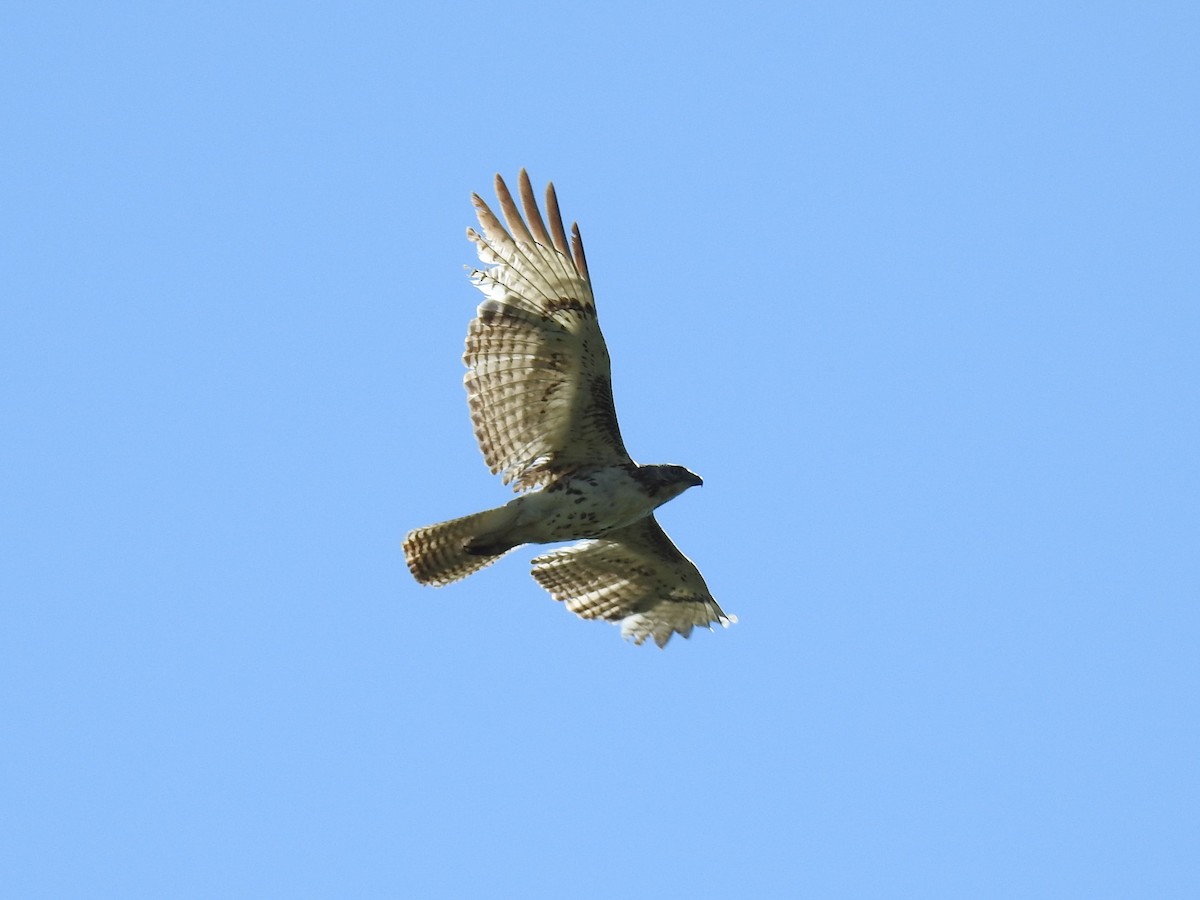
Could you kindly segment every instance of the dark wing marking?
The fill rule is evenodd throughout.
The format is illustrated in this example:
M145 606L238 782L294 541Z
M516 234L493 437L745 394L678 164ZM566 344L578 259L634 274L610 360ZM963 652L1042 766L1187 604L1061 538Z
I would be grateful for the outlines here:
M472 271L472 281L486 296L469 328L464 359L468 371L464 379L475 433L488 466L518 491L547 483L560 471L578 465L619 465L631 462L619 431L611 390L610 359L598 323L582 242L574 225L569 245L552 184L546 190L549 231L540 214L524 169L518 183L525 219L499 174L494 185L507 229L478 195L472 195L482 233L467 229L485 267Z
M727 628L737 617L725 614L712 596L695 565L682 554L651 515L628 526L608 532L601 538L587 541L534 558L532 575L553 597L579 616L621 622L623 636L641 645L650 636L663 648L674 632L689 637L695 625L711 628L716 622Z

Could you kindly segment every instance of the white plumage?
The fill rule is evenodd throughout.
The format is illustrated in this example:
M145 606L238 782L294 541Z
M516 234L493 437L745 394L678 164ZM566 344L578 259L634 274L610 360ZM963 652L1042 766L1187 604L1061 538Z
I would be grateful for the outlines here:
M619 430L612 398L609 355L598 323L583 245L575 225L569 244L552 184L546 194L549 229L543 222L524 169L518 179L524 219L501 177L496 176L496 189L507 230L479 195L472 195L482 232L466 230L484 266L470 276L485 297L467 331L464 380L475 433L488 467L522 495L495 509L412 531L403 544L410 571L422 583L442 585L465 577L519 545L585 538L584 542L540 556L533 561L535 579L577 616L620 622L623 635L641 645L650 636L661 648L675 632L688 638L695 626L729 625L737 619L722 612L695 566L672 543L653 517L653 510L701 480L680 466L639 466L629 457Z

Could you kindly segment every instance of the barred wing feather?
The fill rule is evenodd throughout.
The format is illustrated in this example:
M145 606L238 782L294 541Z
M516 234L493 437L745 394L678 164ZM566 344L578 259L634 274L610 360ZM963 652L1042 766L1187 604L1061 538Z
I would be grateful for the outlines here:
M724 613L711 594L697 568L677 548L651 515L630 525L609 532L600 538L548 553L533 560L533 577L557 600L564 602L568 609L585 619L598 618L621 623L623 636L640 645L650 636L662 648L675 632L687 639L696 625L711 628L716 622L726 627L737 619Z
M507 229L478 195L472 196L482 233L467 229L484 266L472 272L472 281L486 296L469 328L463 360L469 371L464 377L475 434L488 467L518 491L543 485L574 464L617 465L630 463L619 429L612 397L610 360L598 322L579 230L573 225L569 246L552 185L547 188L548 231L541 217L525 170L521 170L519 183L524 219L500 175L496 177L496 190Z

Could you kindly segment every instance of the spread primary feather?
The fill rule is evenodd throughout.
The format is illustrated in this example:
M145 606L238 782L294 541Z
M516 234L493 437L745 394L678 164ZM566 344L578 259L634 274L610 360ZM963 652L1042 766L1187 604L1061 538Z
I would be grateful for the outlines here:
M487 465L520 495L504 506L411 531L403 544L409 569L421 584L442 585L464 578L522 544L577 540L582 542L535 558L532 575L556 599L582 618L599 618L620 624L623 635L639 644L651 637L661 648L676 633L688 638L695 626L729 625L737 619L721 610L694 564L676 548L654 518L653 510L701 480L680 465L638 466L626 452L613 405L609 354L599 327L582 240L574 224L568 240L552 184L546 191L548 229L538 208L525 170L519 176L520 209L499 174L494 181L503 223L477 194L472 197L481 231L466 230L483 265L470 276L485 297L469 327L463 359L468 371L464 378L474 432Z

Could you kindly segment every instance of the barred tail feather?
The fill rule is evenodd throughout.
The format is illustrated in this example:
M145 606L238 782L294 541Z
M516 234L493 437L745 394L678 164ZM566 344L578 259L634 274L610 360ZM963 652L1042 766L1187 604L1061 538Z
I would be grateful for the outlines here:
M445 585L461 579L493 563L515 546L496 538L509 525L513 514L507 507L493 509L414 530L404 539L403 548L409 570L418 582L438 586Z

